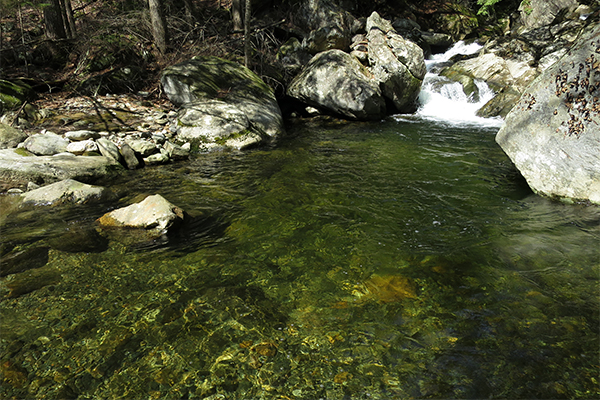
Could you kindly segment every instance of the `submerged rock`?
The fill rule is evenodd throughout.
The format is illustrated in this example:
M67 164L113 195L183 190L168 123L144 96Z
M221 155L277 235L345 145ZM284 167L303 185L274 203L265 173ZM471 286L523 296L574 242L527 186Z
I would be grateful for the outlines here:
M511 159L535 192L548 196L578 200L588 200L593 203L600 204L600 119L600 25L581 37L565 57L544 72L526 91L506 118L505 123L496 136L496 141Z
M35 247L14 251L0 257L0 277L22 272L32 269L39 268L47 264L49 258L48 254L49 248L44 246L45 247Z

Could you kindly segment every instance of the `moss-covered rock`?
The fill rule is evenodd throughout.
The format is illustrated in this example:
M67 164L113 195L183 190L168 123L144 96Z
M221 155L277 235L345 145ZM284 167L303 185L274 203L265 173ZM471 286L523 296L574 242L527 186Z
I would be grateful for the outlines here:
M167 68L163 71L161 82L168 97L176 105L183 106L178 121L179 134L185 136L186 140L208 147L216 145L221 146L223 142L226 146L238 148L265 141L283 132L283 119L273 90L249 69L234 62L214 57L194 57L194 58ZM228 137L237 139L230 143ZM243 135L246 139L241 142L239 140Z
M5 80L0 80L0 114L13 109L20 107L24 102L35 98L35 93L29 85L17 81L13 82Z

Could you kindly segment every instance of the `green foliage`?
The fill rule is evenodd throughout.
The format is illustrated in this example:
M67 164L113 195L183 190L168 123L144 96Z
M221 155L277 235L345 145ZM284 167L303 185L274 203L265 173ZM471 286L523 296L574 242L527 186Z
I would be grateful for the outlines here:
M479 10L478 11L478 15L482 15L487 16L491 15L492 12L493 14L494 5L503 0L477 0L477 4L481 6Z
M531 0L523 0L521 3L520 7L522 8L526 15L530 15L533 10L531 4Z

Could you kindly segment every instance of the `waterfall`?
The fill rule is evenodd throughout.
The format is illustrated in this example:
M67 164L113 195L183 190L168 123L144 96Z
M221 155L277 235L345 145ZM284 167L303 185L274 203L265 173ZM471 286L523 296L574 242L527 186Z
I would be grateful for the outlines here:
M427 71L419 97L419 107L416 115L422 118L456 124L472 124L494 126L500 126L504 120L500 118L483 118L476 116L476 112L496 94L482 81L475 81L478 91L478 99L469 98L464 92L462 85L438 74L443 67L448 65L448 61L455 55L459 54L468 55L478 52L483 47L476 43L467 44L461 41L456 43L446 53L433 55L426 61Z

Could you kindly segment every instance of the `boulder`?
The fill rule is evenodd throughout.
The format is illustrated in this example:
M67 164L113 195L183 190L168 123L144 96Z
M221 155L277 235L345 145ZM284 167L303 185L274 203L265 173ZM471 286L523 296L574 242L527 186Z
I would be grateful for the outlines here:
M180 139L196 143L200 147L204 149L210 149L218 147L227 147L241 149L259 143L263 141L263 135L253 129L251 122L245 113L235 106L219 100L199 101L185 105L180 112L178 120L179 126L178 135Z
M14 128L6 124L0 123L0 149L15 148L20 143L24 141L28 136L25 132Z
M135 152L139 154L143 157L147 157L158 152L159 152L159 148L153 143L149 141L141 139L130 139L126 141L126 142Z
M600 103L600 24L591 29L587 30L563 58L547 69L529 86L516 105L506 117L505 123L496 136L496 141L511 159L534 191L539 194L571 200L586 200L600 205Z
M93 140L98 139L101 137L99 133L94 131L86 130L78 130L76 131L70 131L65 133L65 137L70 140L72 141L76 141Z
M112 142L111 140L103 138L99 138L96 142L101 154L105 157L118 163L122 162L122 156L117 145Z
M5 191L12 188L26 188L29 182L34 182L38 184L46 184L70 178L87 183L91 183L100 179L117 174L122 168L119 164L108 158L99 156L95 157L67 155L45 156L32 156L22 149L6 149L0 151L0 191Z
M35 155L42 155L40 156L52 155L66 152L69 141L58 135L51 133L46 133L44 134L37 134L29 136L24 142L24 148Z
M376 81L380 83L384 96L392 101L398 112L413 112L416 108L416 103L426 71L423 52L421 48L413 42L405 39L396 33L390 22L381 17L374 11L367 20L368 57L371 71Z
M228 138L235 136L243 136L256 143L267 141L284 131L283 120L280 109L272 89L250 70L236 63L215 57L194 57L194 58L167 68L162 73L161 82L168 97L175 104L183 107L178 118L178 125L183 129L179 133L184 135L186 139L196 143L213 145L220 144L214 140L222 140L222 145L227 145ZM223 123L221 117L224 113L242 117L248 122L236 132L230 131L231 124ZM215 126L206 126L207 121L216 122ZM221 130L221 126L227 126L226 132ZM211 135L205 135L208 130Z
M47 185L25 193L21 195L22 199L22 205L51 205L53 206L66 203L82 204L100 200L105 200L112 197L112 192L108 189L98 186L94 186L82 183L72 179L66 179L61 181Z
M103 228L130 228L151 230L161 234L164 233L178 223L183 222L184 218L184 214L183 210L167 201L167 200L158 194L146 197L142 202L133 204L126 207L117 209L102 216L97 221Z
M94 152L97 153L99 149L96 143L92 140L84 140L72 142L67 145L66 151L72 153L76 155L82 155L86 153Z
M386 113L385 101L377 83L366 68L359 62L357 58L340 50L330 50L316 55L302 72L293 80L288 89L288 95L313 106L326 109L333 113L360 120L381 118Z
M125 166L130 170L138 168L142 166L141 162L136 155L134 150L126 143L123 143L120 149L120 153Z
M167 153L169 158L175 160L187 159L189 156L189 151L190 150L169 141L166 141L163 146L163 147Z
M310 33L303 39L302 47L308 51L312 55L325 51L334 49L347 50L351 42L352 36L360 26L360 22L333 1L329 0L304 0L301 4L297 17L297 23L305 30Z
M577 0L529 0L527 1L522 1L519 7L520 17L522 26L520 31L527 31L551 24L560 12L564 10L574 12L580 4Z

